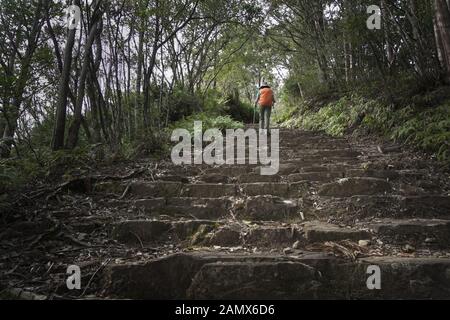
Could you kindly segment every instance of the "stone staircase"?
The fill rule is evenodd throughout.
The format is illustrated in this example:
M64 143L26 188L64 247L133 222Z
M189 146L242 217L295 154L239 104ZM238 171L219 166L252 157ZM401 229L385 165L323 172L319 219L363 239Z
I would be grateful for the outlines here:
M242 165L215 167L203 166L175 166L170 163L162 163L155 172L136 179L100 182L95 185L93 191L101 208L115 215L115 221L106 232L108 237L128 247L145 250L151 248L159 252L155 257L138 261L123 259L110 264L103 270L101 295L105 297L147 299L359 299L450 298L450 201L448 181L422 162L399 150L380 154L376 145L330 137L324 134L282 129L280 133L280 172L274 176L261 176L257 165ZM381 290L368 290L367 285L367 268L373 264L381 268Z

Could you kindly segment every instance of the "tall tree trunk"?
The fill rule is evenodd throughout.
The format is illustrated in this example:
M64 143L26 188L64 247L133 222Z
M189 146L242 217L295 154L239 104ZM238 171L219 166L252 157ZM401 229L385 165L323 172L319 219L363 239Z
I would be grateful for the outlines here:
M3 113L4 112L0 112L0 134L3 134L5 129L6 124L5 119ZM3 104L3 106L5 105L7 104Z
M437 23L436 14L433 19L433 23L434 31L436 46L437 57L441 68L446 69L445 59L444 55L444 51L441 34Z
M391 71L393 63L394 63L394 54L393 47L391 42L390 29L390 25L388 21L390 17L389 16L389 12L386 7L386 0L382 0L381 3L381 10L384 17L384 24L383 26L385 42L385 48L387 63L387 65L390 71Z
M417 16L417 11L416 0L408 0L409 8L409 12L407 9L407 17L411 25L412 29L413 36L412 36L415 60L416 60L416 72L421 76L425 76L427 73L427 66L426 62L427 58L427 53L425 52L425 48L423 36L419 26L420 23Z
M65 129L66 125L67 103L67 99L69 94L69 90L70 74L72 62L72 53L75 41L76 31L78 30L74 29L68 31L68 36L66 45L64 53L64 59L63 68L60 79L58 92L58 96L56 108L56 119L53 136L52 147L54 151L62 149L64 147ZM74 0L73 3L75 5L80 6L80 0Z
M440 42L437 43L438 47L444 67L445 75L445 80L450 83L450 10L446 0L435 0L435 9L437 30L439 34L438 41L440 37Z
M140 125L139 117L140 113L140 107L142 103L141 93L142 83L142 79L144 60L144 42L146 23L145 16L140 18L141 20L139 27L138 45L137 60L137 70L135 91L134 108L134 116L135 128L134 135L137 135ZM144 2L146 8L148 5L148 0Z
M153 45L152 54L151 52L150 60L149 64L144 73L144 94L143 115L144 125L145 129L148 129L150 124L149 119L150 97L150 84L156 62L157 52L158 54L159 47L158 43L160 42L161 31L160 22L160 17L156 15L155 29ZM155 5L158 9L159 5L159 0L155 0Z
M345 78L345 82L348 83L349 81L349 60L348 47L345 34L344 33L343 40L344 58L344 62Z
M82 121L82 108L85 95L86 80L88 71L89 64L92 46L99 32L101 32L102 28L101 13L99 18L99 20L94 22L89 32L88 38L87 38L84 51L85 55L83 62L83 65L81 70L79 84L77 100L76 104L74 108L74 118L69 130L66 147L69 149L75 148L78 142L79 133L79 129Z
M101 137L100 114L101 102L99 97L98 97L96 84L97 74L100 67L102 56L102 50L101 33L98 34L96 41L96 45L95 62L91 54L90 56L90 60L88 78L87 80L89 84L87 90L91 105L91 111L93 134L93 142L97 143L101 142Z

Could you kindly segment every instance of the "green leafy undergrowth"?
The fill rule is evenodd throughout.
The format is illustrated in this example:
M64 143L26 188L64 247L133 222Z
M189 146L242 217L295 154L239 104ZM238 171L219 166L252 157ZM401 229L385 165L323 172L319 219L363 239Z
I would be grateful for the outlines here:
M296 107L288 106L282 109L275 119L282 127L295 128L317 131L323 131L334 136L341 136L347 133L362 134L372 133L382 135L397 142L409 144L419 149L433 154L441 161L446 162L450 161L450 101L444 102L437 106L426 106L419 104L408 105L402 108L395 108L372 99L365 99L359 96L344 97L321 108L315 112L313 107L304 101Z

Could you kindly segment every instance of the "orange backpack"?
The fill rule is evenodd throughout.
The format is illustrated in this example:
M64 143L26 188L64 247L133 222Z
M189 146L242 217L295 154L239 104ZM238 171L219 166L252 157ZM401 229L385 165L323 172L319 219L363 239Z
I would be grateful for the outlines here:
M274 98L274 94L271 88L269 88L265 87L267 88L262 88L260 91L260 97L258 102L261 107L271 107L273 106Z

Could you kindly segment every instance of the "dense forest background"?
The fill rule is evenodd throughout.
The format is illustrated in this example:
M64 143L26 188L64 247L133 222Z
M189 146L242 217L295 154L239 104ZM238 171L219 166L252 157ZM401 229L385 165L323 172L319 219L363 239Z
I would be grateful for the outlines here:
M38 178L52 178L70 174L65 168L76 168L77 172L99 161L114 161L151 154L164 154L171 129L177 127L191 128L194 120L204 120L204 127L235 128L253 121L253 104L258 86L264 79L274 86L279 97L276 119L283 126L322 130L334 135L352 133L375 134L408 143L427 152L444 162L450 159L450 0L275 0L269 1L247 0L86 0L58 1L0 0L0 193ZM366 10L371 4L381 7L381 28L372 30L365 23L373 13ZM67 8L72 5L80 8L80 21L76 28L67 28Z

